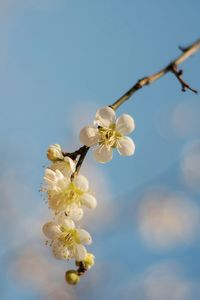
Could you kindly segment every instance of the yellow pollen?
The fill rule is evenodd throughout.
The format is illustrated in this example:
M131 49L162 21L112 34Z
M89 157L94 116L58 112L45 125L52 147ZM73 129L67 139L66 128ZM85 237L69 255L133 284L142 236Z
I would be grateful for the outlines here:
M54 191L48 191L49 205L50 208L54 209L56 213L57 213L62 210L64 210L67 206L72 204L75 203L78 205L80 205L80 195L81 197L84 193L83 191L77 188L73 182L71 182L67 187L66 189L59 193L55 193Z
M66 204L67 205L74 203L79 203L79 197L83 195L84 193L84 192L76 187L72 181L64 191L63 190L60 196L62 197Z
M104 145L109 148L116 148L117 146L118 140L123 136L117 131L116 130L116 125L114 124L112 124L108 127L110 128L105 128L101 127L99 128L100 140L99 144L102 145L100 144Z
M63 232L61 236L59 238L65 246L69 248L73 248L76 243L80 244L80 241L79 236L76 230L77 229L69 229L67 230L63 227L61 227L62 232Z

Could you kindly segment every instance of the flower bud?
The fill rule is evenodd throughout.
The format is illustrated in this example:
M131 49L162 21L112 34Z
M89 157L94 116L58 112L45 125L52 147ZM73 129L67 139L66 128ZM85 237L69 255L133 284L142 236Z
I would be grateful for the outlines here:
M95 256L91 253L87 253L87 254L84 260L80 261L76 261L76 265L79 266L82 264L83 264L83 266L87 269L89 269L94 265L95 261L94 263Z
M75 284L79 283L80 279L79 274L78 276L77 271L73 270L70 270L66 272L65 275L65 279L68 284L73 285L77 285Z
M59 144L55 144L50 146L49 147L47 151L47 155L48 159L54 162L59 160L63 160L64 157L63 156L61 146Z
M84 264L87 269L91 268L94 264L95 262L94 263L95 256L91 253L87 253L87 254L83 262L84 262Z

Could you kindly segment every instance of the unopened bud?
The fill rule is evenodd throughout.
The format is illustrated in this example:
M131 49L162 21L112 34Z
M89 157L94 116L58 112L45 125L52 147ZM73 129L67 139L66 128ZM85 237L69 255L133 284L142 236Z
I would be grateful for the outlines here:
M48 159L54 162L59 160L63 160L64 157L63 156L61 146L59 144L55 144L50 146L49 147L47 151L47 155Z
M91 268L95 263L94 258L95 260L95 256L91 253L87 253L87 254L83 262L84 262L84 264L87 269Z
M73 270L70 270L66 272L65 275L66 282L71 285L77 285L75 284L79 283L80 279L79 274L78 276L77 271Z

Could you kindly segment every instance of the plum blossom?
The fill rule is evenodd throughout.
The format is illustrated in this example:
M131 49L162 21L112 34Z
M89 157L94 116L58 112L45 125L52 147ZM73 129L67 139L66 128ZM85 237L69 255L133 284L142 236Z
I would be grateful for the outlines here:
M43 228L43 232L46 237L51 240L52 254L58 259L70 259L74 258L75 260L80 261L84 260L87 256L87 251L84 245L88 243L88 245L92 243L92 239L90 235L86 230L82 229L76 228L74 222L68 218L64 218L61 223L57 223L52 221L44 224Z
M45 172L44 180L46 185L46 189L48 198L49 207L57 214L66 211L66 215L76 215L73 220L78 220L83 215L80 210L83 205L89 208L95 208L97 203L95 197L89 193L89 184L87 178L82 175L77 175L72 182L70 178L63 175L60 170L52 170L47 168Z
M89 147L94 146L94 159L101 163L105 163L111 160L113 155L112 151L114 147L117 149L120 155L127 156L133 155L135 151L135 145L132 139L126 136L128 134L132 132L135 128L135 124L133 119L130 115L126 114L121 115L120 117L116 119L116 115L114 110L110 107L106 106L107 107L102 108L97 111L95 116L94 125L90 125L83 128L80 133L80 139L83 144Z
M62 150L60 145L59 144L55 144L50 146L49 147L47 151L47 156L49 160L54 161L62 160L63 158Z

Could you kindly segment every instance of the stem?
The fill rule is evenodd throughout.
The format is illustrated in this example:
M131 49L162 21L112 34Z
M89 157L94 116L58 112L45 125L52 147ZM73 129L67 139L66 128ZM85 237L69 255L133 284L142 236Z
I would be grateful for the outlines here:
M77 150L71 153L66 152L62 152L63 156L66 156L71 158L72 160L76 160L79 155L79 158L76 165L76 169L74 173L71 176L71 180L73 180L73 179L79 172L80 168L87 153L89 149L90 148L84 145Z
M73 180L73 178L77 175L78 175L80 169L85 158L85 156L86 156L89 149L89 147L85 146L81 147L82 151L81 150L80 156L76 165L76 169L75 171L71 176L71 180Z

